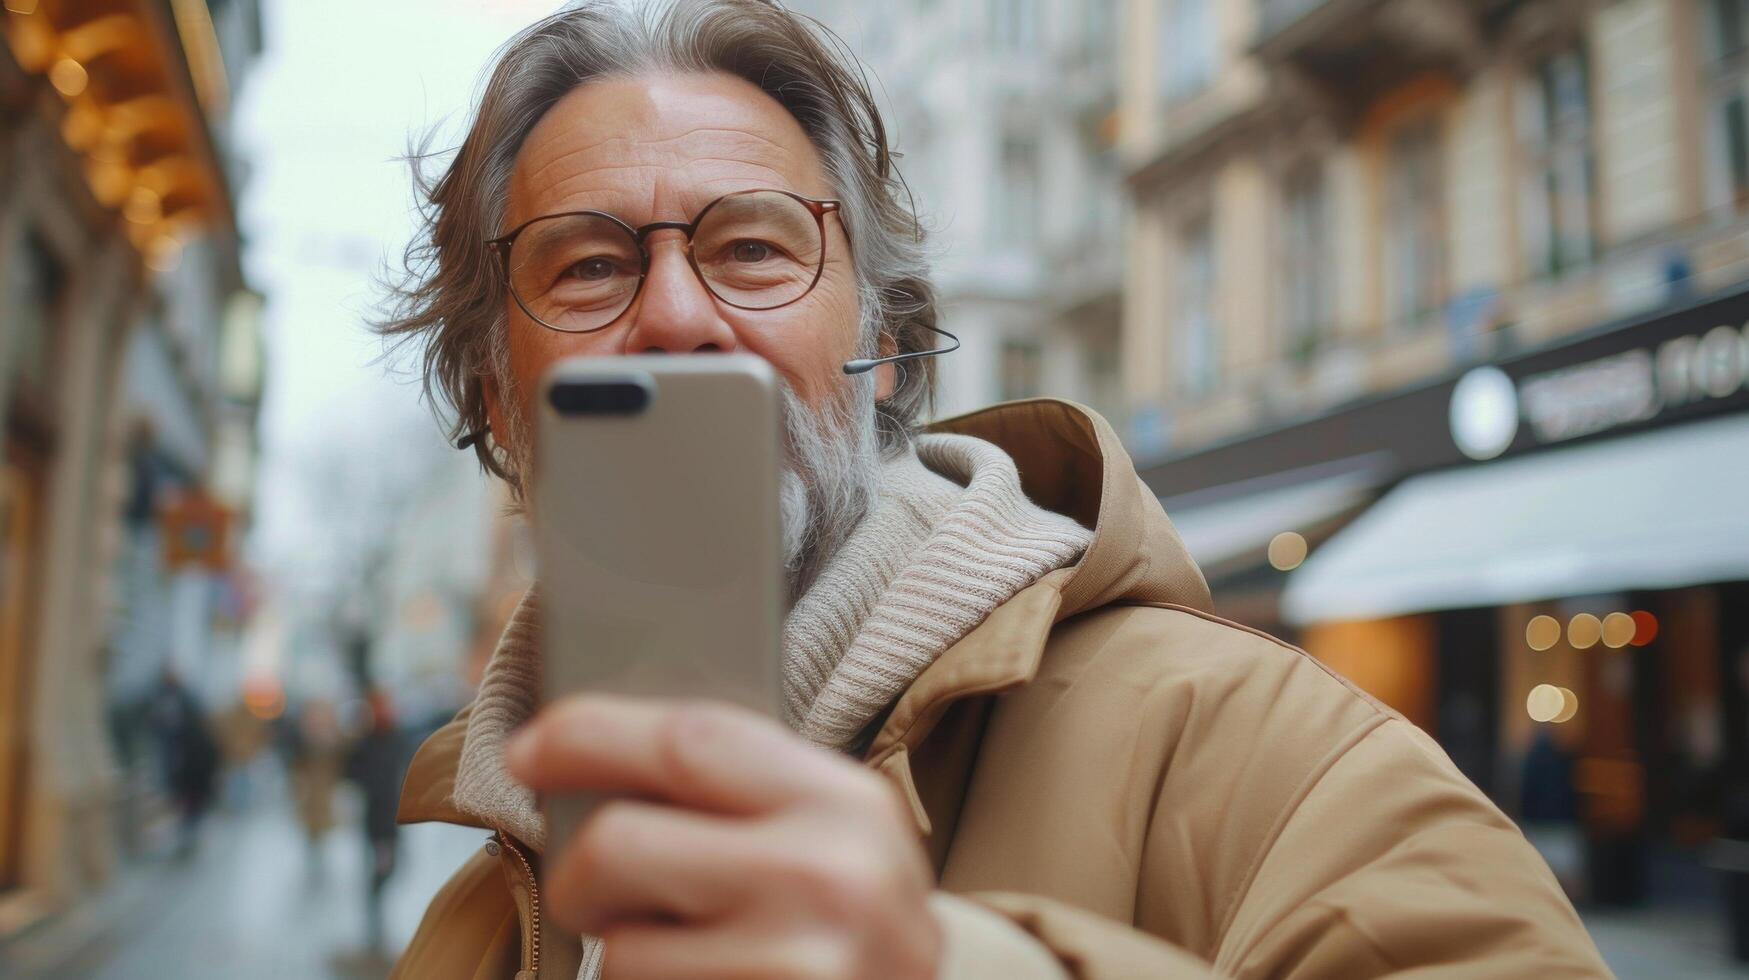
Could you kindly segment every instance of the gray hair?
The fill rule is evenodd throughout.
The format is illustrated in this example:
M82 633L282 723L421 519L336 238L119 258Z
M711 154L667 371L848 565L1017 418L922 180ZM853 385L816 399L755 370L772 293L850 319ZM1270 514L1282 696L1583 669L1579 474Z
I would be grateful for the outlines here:
M927 349L938 312L922 233L889 147L887 131L860 64L836 35L812 18L787 10L776 0L584 0L538 22L515 36L500 52L461 146L434 180L423 167L437 157L426 140L410 156L421 215L421 230L407 249L401 274L390 285L390 306L376 329L395 342L422 337L425 395L452 408L451 439L488 430L482 379L509 377L503 280L482 242L499 234L513 163L529 131L558 100L589 79L659 73L726 73L748 80L778 102L797 120L820 155L824 171L842 205L840 214L850 241L860 309L859 356L872 356L885 342L901 353ZM894 393L877 407L879 445L887 451L907 441L933 398L934 368L929 359L902 364ZM497 451L481 439L474 448L485 469L516 484Z

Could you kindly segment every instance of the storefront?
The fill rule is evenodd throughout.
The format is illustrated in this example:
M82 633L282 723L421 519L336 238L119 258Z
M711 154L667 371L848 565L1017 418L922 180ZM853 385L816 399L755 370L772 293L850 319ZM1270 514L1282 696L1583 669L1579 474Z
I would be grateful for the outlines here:
M1283 502L1313 481L1283 481L1281 473L1348 472L1356 494L1369 485L1378 498L1363 507L1324 510L1324 525L1285 512L1250 529L1251 548L1287 533L1302 537L1293 560L1217 578L1217 606L1228 589L1266 599L1227 613L1281 630L1435 735L1464 771L1524 824L1578 897L1604 904L1714 896L1720 840L1749 837L1749 365L1749 291L1679 305L1639 320L1608 324L1561 345L1507 357L1419 389L1371 401L1143 473L1172 504L1274 479L1279 485L1226 504ZM1209 513L1191 510L1186 539L1203 532Z
M162 4L41 1L0 10L0 326L0 938L72 904L101 886L116 865L117 773L105 698L116 596L110 591L125 480L128 422L139 413L124 370L140 322L161 319L175 340L172 386L189 393L200 438L215 412L199 398L213 391L216 309L238 286L237 241L221 146L212 140L223 79L217 33L201 4L173 18Z

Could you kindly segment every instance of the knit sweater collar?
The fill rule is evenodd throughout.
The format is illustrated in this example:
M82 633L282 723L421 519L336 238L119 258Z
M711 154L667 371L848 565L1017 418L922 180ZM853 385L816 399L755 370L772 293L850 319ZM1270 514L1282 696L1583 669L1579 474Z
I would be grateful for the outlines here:
M1048 572L1074 562L1086 548L1092 533L1069 518L1040 509L1026 498L1012 460L996 446L966 435L926 435L916 440L916 449L884 463L875 505L792 609L784 626L783 685L785 720L806 738L824 746L846 750L934 659L983 621L991 611ZM540 681L538 597L532 589L515 611L486 670L468 722L452 794L459 810L510 833L537 851L545 846L545 827L533 794L510 778L501 761L508 737L538 708Z
M879 501L789 615L784 632L783 674L786 720L810 742L845 750L944 651L983 621L994 609L1046 573L1077 560L1092 534L1069 518L1035 507L1025 496L1013 461L998 447L967 435L925 435L917 441L915 455L908 453L885 465Z

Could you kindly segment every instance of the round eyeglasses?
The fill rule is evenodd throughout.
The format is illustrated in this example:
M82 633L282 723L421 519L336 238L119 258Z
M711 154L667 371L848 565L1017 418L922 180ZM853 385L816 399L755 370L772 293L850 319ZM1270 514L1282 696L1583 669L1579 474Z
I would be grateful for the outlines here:
M691 222L661 221L635 227L604 211L577 211L537 217L485 245L499 256L513 299L526 314L547 328L567 332L590 332L610 326L631 306L648 274L651 258L645 239L656 230L677 229L686 235L686 258L703 285L718 301L742 310L771 310L794 303L809 293L822 275L825 262L825 215L839 210L839 201L810 199L783 190L750 190L728 194L706 205Z

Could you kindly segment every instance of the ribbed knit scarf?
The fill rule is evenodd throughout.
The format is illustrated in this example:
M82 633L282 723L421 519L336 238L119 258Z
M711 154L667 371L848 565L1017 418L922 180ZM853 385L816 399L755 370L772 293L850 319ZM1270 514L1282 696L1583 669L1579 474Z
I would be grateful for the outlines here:
M783 696L786 722L814 743L844 751L939 655L983 621L990 612L1048 572L1078 560L1092 534L1069 518L1040 509L1026 498L1012 460L995 445L964 435L925 435L916 440L916 450L882 464L879 491L870 510L792 609L783 628ZM508 777L502 755L509 735L537 709L540 691L538 599L532 589L515 611L487 668L469 719L455 782L456 807L538 850L545 848L545 825L532 793ZM600 943L586 938L580 980L593 980L599 973Z

